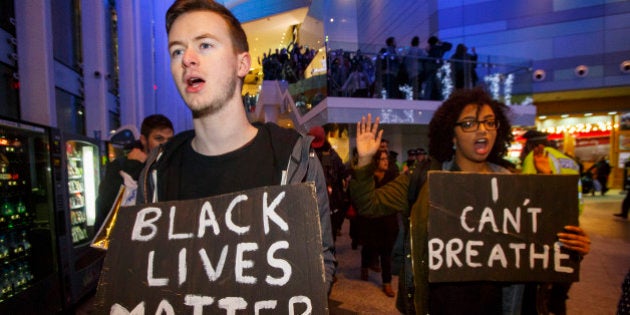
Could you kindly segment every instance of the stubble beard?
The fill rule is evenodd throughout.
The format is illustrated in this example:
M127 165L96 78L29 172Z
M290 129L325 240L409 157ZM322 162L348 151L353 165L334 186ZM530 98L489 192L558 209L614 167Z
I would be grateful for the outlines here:
M218 112L224 108L229 100L234 96L238 78L236 76L232 76L231 78L227 80L220 86L216 87L217 93L216 97L210 100L208 104L201 105L197 108L191 108L193 119L197 119L206 117L214 114Z

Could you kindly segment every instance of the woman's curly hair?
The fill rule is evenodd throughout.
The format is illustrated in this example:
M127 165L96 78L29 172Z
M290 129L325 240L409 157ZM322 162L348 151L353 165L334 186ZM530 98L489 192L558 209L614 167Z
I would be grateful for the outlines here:
M470 104L477 104L479 110L482 105L489 105L493 111L499 124L495 143L487 159L490 162L501 165L505 163L504 159L513 137L511 130L511 125L508 117L509 109L505 104L492 99L490 95L481 88L476 88L472 89L462 89L454 91L451 95L436 111L429 124L429 154L440 162L448 161L453 158L455 151L453 148L453 139L455 135L454 128L461 113L466 106Z

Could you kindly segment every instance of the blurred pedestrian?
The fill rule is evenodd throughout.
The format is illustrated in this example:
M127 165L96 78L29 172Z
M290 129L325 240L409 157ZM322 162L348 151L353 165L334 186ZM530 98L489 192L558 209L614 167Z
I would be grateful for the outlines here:
M333 240L336 241L336 237L340 232L349 204L349 200L344 186L344 182L346 174L346 168L342 160L327 139L326 132L322 126L314 126L309 130L308 134L314 137L311 146L319 159L323 169L326 182L330 208Z

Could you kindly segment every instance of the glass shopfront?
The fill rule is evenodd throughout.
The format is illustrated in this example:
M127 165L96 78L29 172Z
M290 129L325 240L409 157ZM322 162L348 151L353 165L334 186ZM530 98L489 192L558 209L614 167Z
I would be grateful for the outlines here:
M608 112L610 113L591 113L566 115L549 117L539 116L536 125L538 130L548 133L550 142L561 151L576 158L583 166L583 170L587 170L600 159L605 158L613 168L609 181L609 186L621 189L623 165L630 157L630 113Z

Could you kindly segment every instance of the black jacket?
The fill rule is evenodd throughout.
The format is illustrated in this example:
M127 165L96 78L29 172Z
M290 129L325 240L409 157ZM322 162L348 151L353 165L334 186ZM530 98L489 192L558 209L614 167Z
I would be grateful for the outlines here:
M294 130L280 127L274 124L255 124L260 132L268 132L271 140L274 161L274 167L279 173L287 172L277 178L285 178L276 185L292 184L304 182L315 182L322 237L322 253L327 286L329 293L335 269L334 247L330 217L330 210L325 179L320 162L315 156L310 154L310 147L313 137L300 134ZM195 134L193 129L178 134L166 143L151 152L141 173L138 181L137 204L156 202L163 200L176 200L180 185L179 180L180 165L182 158L183 147Z
M122 171L130 175L134 180L138 179L140 173L145 164L137 160L130 160L125 157L120 157L113 161L109 162L106 166L106 171L103 180L100 182L98 196L96 202L97 211L95 223L95 227L100 227L110 210L118 194L120 188L123 183L123 179L119 172Z

